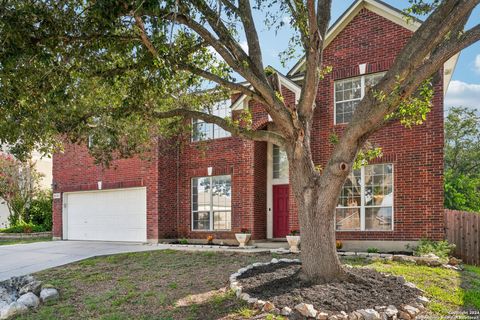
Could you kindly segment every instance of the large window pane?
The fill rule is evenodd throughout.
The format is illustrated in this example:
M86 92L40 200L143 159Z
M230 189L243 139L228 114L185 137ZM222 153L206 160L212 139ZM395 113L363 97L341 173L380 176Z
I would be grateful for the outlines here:
M289 174L289 170L288 159L286 153L286 152L276 145L273 145L273 178L276 179L284 178L288 178Z
M194 212L193 215L193 229L196 230L209 230L210 226L209 212Z
M392 207L367 207L365 210L365 230L380 230L378 231L387 230L392 230Z
M192 230L213 230L227 230L231 229L231 176L216 176L214 177L204 177L192 179Z
M360 206L356 208L336 208L336 230L360 230L360 210L361 212Z

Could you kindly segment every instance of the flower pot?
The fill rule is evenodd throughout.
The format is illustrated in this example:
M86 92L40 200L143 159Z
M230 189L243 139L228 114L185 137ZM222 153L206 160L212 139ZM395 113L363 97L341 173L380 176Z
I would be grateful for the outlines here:
M235 233L236 239L239 243L240 244L239 247L245 247L245 246L248 242L250 240L251 234L247 233Z
M296 236L288 235L286 237L290 247L290 252L295 253L299 253L300 251L298 247L300 243L300 236Z

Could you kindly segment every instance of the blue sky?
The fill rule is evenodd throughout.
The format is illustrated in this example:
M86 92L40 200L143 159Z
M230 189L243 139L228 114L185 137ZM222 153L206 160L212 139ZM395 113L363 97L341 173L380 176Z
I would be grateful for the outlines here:
M450 85L445 100L445 106L447 109L452 106L462 105L480 110L480 43L476 43L462 51L459 59ZM256 12L254 17L257 22L257 27L260 34L260 39L262 46L265 65L271 65L280 71L286 73L296 62L292 61L285 67L282 66L277 55L286 48L292 31L286 26L276 34L271 30L267 30L263 25L264 13ZM341 15L355 0L333 0L332 16L331 23L334 23ZM400 9L408 8L409 2L406 0L388 0L384 2ZM480 7L475 9L467 26L468 28L480 22Z

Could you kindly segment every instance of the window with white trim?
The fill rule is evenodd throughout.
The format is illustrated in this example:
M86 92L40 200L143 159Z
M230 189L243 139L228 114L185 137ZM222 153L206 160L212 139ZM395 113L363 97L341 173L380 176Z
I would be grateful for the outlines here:
M365 166L351 173L343 186L336 210L336 227L337 231L386 231L393 230L393 164L375 164Z
M223 176L202 177L192 178L192 230L218 231L231 229L231 176L225 175Z
M275 145L273 145L273 179L279 179L288 178L289 174L289 168L288 159L285 151L280 148L279 146Z
M364 96L367 87L371 87L378 83L385 74L385 71L380 73L371 74L335 81L335 124L347 123L351 121L354 112L358 104Z
M230 132L226 131L217 125L209 123L199 119L192 119L192 142L201 141L222 138L231 136ZM208 110L204 110L204 111L220 117L223 118L231 117L230 100L225 100L216 103L211 109L210 112Z

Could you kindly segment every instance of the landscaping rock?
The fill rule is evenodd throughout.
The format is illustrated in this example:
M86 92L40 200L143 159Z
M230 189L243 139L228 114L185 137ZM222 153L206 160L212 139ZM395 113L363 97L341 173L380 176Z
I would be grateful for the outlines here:
M351 312L355 315L358 320L364 320L364 318L362 314L357 310L358 311L355 311Z
M260 309L261 310L265 304L266 302L262 300L257 300L254 305L254 306L256 309Z
M411 318L415 318L420 312L420 310L410 305L406 305L402 307L403 311L407 312L410 316Z
M53 288L46 288L41 290L40 297L41 301L44 302L55 300L59 298L59 294L57 290Z
M271 302L267 301L264 305L262 309L263 312L270 312L274 310L275 309L275 305Z
M314 309L313 305L304 303L301 303L297 305L296 304L295 308L300 314L306 317L310 317L312 318L316 317L317 313L317 310Z
M275 258L274 257L271 261L271 263L275 264L279 262L279 260Z
M290 316L292 313L292 309L288 307L284 307L280 312L281 315L286 316Z
M423 296L418 296L416 300L417 300L417 302L425 306L426 305L428 305L430 301L429 299Z
M398 313L399 320L400 319L407 320L411 320L412 318L408 313L401 310Z
M19 297L17 301L19 303L24 305L29 308L34 308L38 307L40 303L40 299L33 293L31 292L27 292Z
M381 320L380 315L376 310L372 309L366 309L362 310L358 310L358 311L363 317L363 319L368 320Z
M321 320L327 320L329 317L328 313L322 312L318 312L316 318L316 319Z
M384 310L386 311L384 311L387 316L387 317L391 318L397 315L398 311L398 310L395 306L391 305L389 306Z
M12 303L5 307L0 310L0 319L6 319L19 315L28 311L28 307L20 303L16 302L12 302Z
M415 260L415 261L417 265L421 265L433 267L437 267L442 265L441 261L439 259L435 259L424 256L420 257L416 257Z
M449 265L456 266L462 263L462 260L454 257L450 257L448 263Z
M251 304L255 304L258 300L257 298L251 297L247 300L247 303Z
M0 287L0 309L3 301L3 304L7 304L7 305L14 301L14 297L10 291L3 287Z
M349 314L348 315L347 319L350 320L356 320L358 319L356 314L357 313L353 312Z
M414 258L410 256L400 255L394 255L392 258L393 261L407 263L416 263L415 259Z
M242 293L240 296L240 300L241 299L245 301L249 301L247 300L250 299L250 295L246 293Z
M22 287L19 291L19 295L23 295L29 292L31 292L38 296L40 294L42 287L42 282L40 281L35 280L31 282Z

